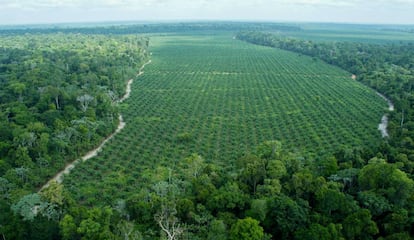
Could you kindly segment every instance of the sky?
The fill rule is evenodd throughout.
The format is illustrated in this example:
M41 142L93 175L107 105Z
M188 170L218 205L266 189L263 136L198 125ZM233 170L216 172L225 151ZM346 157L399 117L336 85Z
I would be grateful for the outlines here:
M173 20L180 21L203 20L259 21L294 22L330 22L351 23L414 24L414 0L0 0L0 25L52 23L127 21L164 21Z

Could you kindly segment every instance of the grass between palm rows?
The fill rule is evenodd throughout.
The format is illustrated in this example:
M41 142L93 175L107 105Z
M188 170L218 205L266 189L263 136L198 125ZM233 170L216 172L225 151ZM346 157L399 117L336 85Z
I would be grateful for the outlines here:
M65 180L64 184L86 204L101 202L113 203L114 199L125 198L145 185L148 176L154 177L158 171L166 171L160 166L171 167L193 153L200 154L206 161L223 165L231 169L235 159L252 150L260 143L267 140L281 140L286 150L301 152L331 152L342 146L376 145L382 139L377 127L388 104L372 90L351 79L351 74L317 60L286 51L252 45L233 39L231 35L212 36L160 36L151 38L152 63L146 67L145 73L133 83L131 96L123 105L123 115L127 125L124 130L109 142L97 157L79 165Z

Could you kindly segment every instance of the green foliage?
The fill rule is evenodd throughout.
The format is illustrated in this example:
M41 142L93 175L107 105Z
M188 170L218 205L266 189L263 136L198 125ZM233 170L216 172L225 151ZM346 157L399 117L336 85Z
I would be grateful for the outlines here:
M62 239L64 240L68 240L77 238L77 227L72 216L70 215L65 215L61 221L59 223L61 231Z
M77 233L81 235L82 239L114 239L114 234L110 230L110 223L111 217L113 213L111 208L107 207L101 208L93 208L87 211L87 218L82 220L79 225L77 229ZM69 218L68 223L69 232L71 229L72 225Z
M78 229L77 228L77 232L83 236L82 238L85 239L97 240L100 239L100 233L101 235L100 229L101 231L101 225L91 219L87 219L82 221Z
M316 171L318 174L319 175L326 177L328 177L334 174L338 171L338 167L337 160L334 156L329 156L331 157L324 157L315 163L316 167L317 167Z
M244 209L247 203L248 199L248 195L243 192L240 188L237 182L229 182L221 187L211 195L213 196L208 200L207 205L210 210L215 211L236 210L240 210Z
M340 187L339 184L329 182L321 186L315 193L315 207L317 211L322 212L325 216L332 217L336 222L346 217L348 214L357 210L358 206L351 196L347 195L340 191Z
M361 206L368 209L373 216L379 216L391 210L392 208L392 204L384 197L375 193L376 192L370 191L363 191L358 193L358 199L360 203Z
M10 209L10 205L4 200L0 198L0 234L7 237L7 238L14 239L24 238L25 232L23 231L17 231L18 229L22 229L26 230L23 221L19 221L21 217L18 215L14 214L14 212Z
M134 224L131 222L126 221L122 220L117 225L117 236L121 239L141 240L143 239L143 238L140 232L136 229L135 228Z
M292 192L298 197L300 197L304 199L310 200L321 186L322 185L326 183L326 180L322 177L318 177L312 174L312 172L307 169L306 170L298 172L292 175L291 184Z
M271 197L278 194L282 191L282 187L281 182L277 179L265 179L263 185L259 185L257 188L257 195L261 197Z
M7 199L9 196L9 192L14 188L12 184L5 178L0 177L0 197L4 199Z
M194 212L195 214L195 209L194 202L186 198L182 198L177 200L177 214L179 218L185 221L187 220L187 221L192 219Z
M209 231L207 239L210 240L227 240L228 238L227 228L223 221L221 220L213 220L210 224Z
M413 219L409 219L409 214L407 210L405 209L396 209L394 212L387 214L382 223L382 227L387 234L400 233L404 232L410 224L412 224Z
M371 215L369 211L365 209L362 209L346 217L343 222L343 232L346 239L373 239L373 236L379 232L378 228L375 222L371 220Z
M343 186L343 190L346 192L354 192L357 185L358 179L358 175L360 170L355 168L349 168L338 171L336 174L331 175L328 179L332 180L333 181L340 182Z
M209 200L211 195L216 191L216 188L211 179L209 176L205 174L192 181L193 189L193 197L199 202L205 203Z
M45 207L45 203L41 200L41 196L35 193L33 194L27 195L20 199L18 203L14 204L11 208L15 214L20 214L23 218L23 220L31 221L35 220L34 219L40 211L42 209Z
M253 193L255 194L257 185L263 182L263 181L266 176L266 168L265 161L262 159L254 155L247 155L238 160L238 166L237 166L240 172L239 176L241 181L247 183L250 188L251 188Z
M279 160L270 160L267 165L266 168L266 173L269 178L274 179L280 179L288 174L285 166L283 162Z
M258 156L263 159L278 159L280 156L282 149L282 143L279 141L265 141L265 142L258 146L257 151Z
M409 233L405 232L401 233L395 233L388 236L384 238L379 238L379 240L383 240L381 239L388 240L408 240L412 239L412 238Z
M263 229L259 224L259 221L256 220L249 217L248 217L244 219L240 219L231 227L229 235L229 239L232 240L262 240L264 236Z
M191 141L192 137L192 134L188 132L182 132L184 133L179 133L177 136L177 141L180 142L187 142Z
M279 195L281 196L276 196L268 200L267 209L268 207L268 213L263 224L266 233L271 233L273 237L281 239L287 239L292 238L293 233L298 229L302 228L307 225L309 220L308 211L308 207L304 201L299 200L295 201L287 196L283 195Z
M153 216L155 213L155 209L151 208L154 204L153 202L146 200L147 196L149 196L144 193L142 194L138 194L130 196L126 203L128 212L132 218L137 219L138 223L143 223L148 222L153 220Z
M251 201L251 206L250 210L246 211L246 214L250 217L262 222L265 220L268 210L267 205L267 201L264 199L255 199Z
M49 202L55 204L59 205L63 205L64 201L63 185L59 184L55 182L51 182L48 187L41 192L40 195Z
M404 206L409 198L411 198L414 190L414 181L408 177L406 173L398 169L396 165L387 163L384 160L372 159L369 164L362 168L359 174L358 181L362 190L370 190L374 191L377 195L383 196L389 201L400 206Z
M309 227L304 229L300 229L294 234L295 238L295 239L302 240L316 240L314 239L323 240L334 240L332 239L342 240L344 239L340 231L341 229L340 225L329 224L327 227L323 226L319 224L314 223L309 226Z
M195 154L194 154L189 157L185 159L182 163L183 163L183 167L186 171L186 173L185 173L188 177L188 179L194 179L200 176L202 172L202 171L205 167L204 159L199 155Z

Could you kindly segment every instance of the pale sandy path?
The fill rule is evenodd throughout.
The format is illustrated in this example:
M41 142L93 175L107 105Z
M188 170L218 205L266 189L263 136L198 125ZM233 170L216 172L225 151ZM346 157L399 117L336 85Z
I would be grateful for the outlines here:
M129 98L131 91L131 84L133 83L133 79L131 79L127 82L126 91L126 92L124 96L118 100L118 102L122 102L126 99ZM138 73L136 77L138 77L144 73L143 70L147 64L149 64L153 61L149 60L147 63L143 64L144 65L140 68Z
M382 116L381 121L378 126L378 130L380 131L383 138L388 137L389 137L388 130L387 131L388 123L388 113L387 113ZM389 112L394 111L394 105L392 102L392 101L382 94L378 92L375 93L385 100L388 104L388 110L391 111ZM354 80L356 80L357 76L354 74L353 73L351 78Z
M103 140L101 144L87 153L82 157L73 161L69 164L61 171L59 172L45 184L40 188L39 192L46 188L50 185L50 183L54 181L58 183L62 183L64 176L65 175L70 173L72 169L76 167L76 165L80 163L88 160L94 157L101 151L105 144L123 129L126 125L126 124L123 120L123 119L122 115L119 115L119 123L116 130L113 133ZM126 91L126 92L124 96L118 100L118 103L121 103L128 98L129 98L131 91L131 84L133 83L133 79L131 79L127 82ZM143 65L139 70L137 77L143 74L143 69L144 69L146 65L151 63L151 60L150 60L144 64Z
M378 130L380 131L383 138L388 137L389 137L388 130L387 132L388 122L388 113L384 114L379 125L378 126ZM387 101L389 107L388 108L389 111L394 111L394 105L391 100L388 99L388 98L381 94L377 92L377 96L378 95L384 99L386 101Z

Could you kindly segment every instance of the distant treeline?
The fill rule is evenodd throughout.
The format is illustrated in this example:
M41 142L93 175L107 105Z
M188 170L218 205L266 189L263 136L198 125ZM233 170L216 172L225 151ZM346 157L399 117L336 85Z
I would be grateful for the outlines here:
M399 32L414 33L414 28L406 28L402 29L400 28L394 29L396 28L382 28L384 29L380 29L384 31Z
M0 29L0 35L16 35L28 33L35 34L64 33L100 34L126 34L149 33L163 33L205 31L299 31L302 29L298 26L275 23L254 23L232 22L194 22L192 23L175 23L145 24L123 25L80 27L57 26L50 28L43 28L39 26L16 27L14 28L11 27Z

